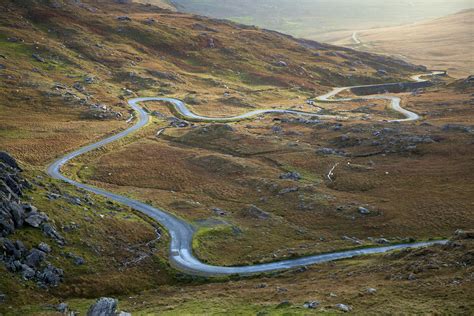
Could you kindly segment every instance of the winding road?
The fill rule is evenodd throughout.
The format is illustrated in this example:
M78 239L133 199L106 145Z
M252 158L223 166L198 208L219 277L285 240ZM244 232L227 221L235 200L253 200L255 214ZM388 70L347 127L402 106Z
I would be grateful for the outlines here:
M237 274L246 275L287 269L370 254L384 253L389 251L406 248L413 248L446 243L445 240L392 245L386 246L336 252L309 256L281 261L245 266L228 267L209 265L200 261L193 255L192 242L195 230L190 224L166 211L127 197L69 179L61 173L61 167L76 157L104 146L129 135L145 126L149 120L149 115L138 103L150 101L166 101L171 103L177 113L184 118L191 121L208 122L222 122L237 121L264 114L290 114L303 115L322 118L337 118L337 116L325 116L314 113L289 110L277 110L273 109L252 111L237 116L221 118L201 116L192 112L182 101L172 98L147 97L132 99L127 102L137 114L137 121L135 125L117 134L90 145L85 146L58 159L48 167L47 172L52 178L58 179L85 190L105 197L128 206L144 214L157 221L167 229L171 237L170 254L170 262L174 267L183 272L194 275L217 276ZM383 95L364 97L364 99L380 99L391 100L391 105L393 109L403 114L407 118L393 121L411 121L419 118L417 114L404 109L400 105L400 98ZM332 91L318 98L318 100L328 102L337 102L354 100L350 98L332 99L337 94L353 87L336 88ZM422 76L426 76L426 74L411 77L416 81L423 81ZM436 75L441 73L434 72L428 75Z

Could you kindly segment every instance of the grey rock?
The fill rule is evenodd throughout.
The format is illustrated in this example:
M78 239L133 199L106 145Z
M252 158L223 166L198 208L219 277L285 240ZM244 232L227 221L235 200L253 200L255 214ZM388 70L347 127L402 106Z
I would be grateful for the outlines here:
M32 268L34 268L38 266L46 258L46 254L42 251L38 249L32 249L26 257L25 260L25 264Z
M147 25L151 25L156 23L156 20L152 18L146 18L144 21L145 24Z
M358 206L358 212L363 215L367 215L371 213L370 210L364 207L360 206L359 208Z
M0 304L1 304L5 302L7 298L6 294L0 293Z
M280 175L280 179L285 179L297 181L301 179L301 175L297 172L289 172Z
M2 162L14 169L21 170L16 161L12 156L7 153L3 151L0 151L0 162Z
M280 190L278 194L281 195L287 194L290 193L299 191L299 187L289 187L291 188L287 188Z
M95 82L95 78L90 76L88 76L84 79L84 83L89 84L91 84Z
M468 126L457 124L447 124L442 127L443 132L444 131L449 132L459 132L470 133L474 131L474 128L470 126Z
M374 288L367 288L366 291L366 293L370 294L374 294L378 291Z
M32 54L32 57L37 61L43 63L45 62L45 59L40 56L41 55L36 54Z
M64 245L65 243L65 239L59 234L55 228L55 227L48 223L44 223L41 227L42 230L44 234L45 235L51 238L56 241L59 245Z
M345 304L338 304L337 303L336 308L344 312L349 312L353 309L351 307Z
M130 17L126 16L118 16L117 19L119 21L132 21L132 19Z
M28 214L25 220L26 223L33 227L37 228L41 226L41 224L42 224L48 220L48 218L46 214L42 212L38 212L34 211Z
M21 274L24 280L29 280L35 277L36 273L31 267L25 264L21 264L20 268Z
M23 207L19 204L14 202L11 202L9 206L10 206L10 213L12 217L15 227L18 228L22 227L24 222L25 214Z
M284 61L280 60L281 61L276 62L276 65L280 67L288 67L288 63Z
M340 151L335 149L329 148L321 148L317 150L318 155L319 154L326 155L336 155L343 156L346 154L342 151Z
M42 271L42 272L38 273L38 280L47 286L52 286L54 287L59 285L59 284L62 280L64 274L63 270L55 267L50 264Z
M4 64L0 64L0 70L3 70L7 68Z
M47 193L47 198L50 200L56 200L62 197L60 196L62 195L54 193L50 192Z
M377 238L379 239L375 239L375 242L379 244L390 244L390 241L384 238Z
M320 304L320 302L316 301L308 301L310 302L305 302L303 306L305 308L312 309L316 309Z
M259 219L267 219L271 216L269 214L261 209L254 205L252 205L246 210L246 214L252 217Z
M58 304L56 308L57 311L61 313L65 313L64 314L68 312L69 308L68 304L64 302L63 302L59 304Z
M51 248L47 243L43 242L41 242L38 246L37 248L45 253L49 253L51 252Z
M80 92L84 92L85 90L85 88L81 83L77 82L75 84L74 82L73 88Z
M221 216L223 216L227 215L226 211L223 210L219 208L214 208L212 209L215 214Z
M98 299L95 304L91 305L87 313L87 316L114 316L115 314L118 302L116 299L112 298L103 297L99 299Z

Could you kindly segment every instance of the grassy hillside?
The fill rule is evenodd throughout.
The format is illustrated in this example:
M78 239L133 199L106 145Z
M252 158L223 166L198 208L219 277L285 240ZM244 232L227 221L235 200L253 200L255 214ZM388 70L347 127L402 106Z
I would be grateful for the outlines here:
M474 60L473 56L474 44L472 33L474 26L474 9L459 12L459 13L436 19L403 26L359 31L357 35L362 44L358 45L353 45L352 33L338 36L344 37L338 40L330 40L333 44L348 45L364 50L394 55L396 54L416 63L420 63L436 69L447 69L453 76L464 77L474 73Z
M319 40L325 39L326 33L346 30L350 31L355 30L412 23L426 19L440 17L461 10L473 7L472 2L467 0L453 0L449 1L437 0L388 1L384 2L377 0L362 0L358 1L346 0L261 0L257 1L243 0L239 1L227 0L172 0L171 2L180 10L220 18L225 18L244 23L281 31L295 36Z
M23 174L33 185L22 198L46 213L66 240L65 246L53 244L48 260L64 270L64 280L57 288L43 289L0 266L0 313L7 315L56 315L56 304L65 301L82 315L98 296L113 296L120 299L120 308L138 314L306 314L313 311L303 307L305 301L321 301L318 312L342 312L337 304L348 304L356 313L469 313L472 309L472 248L471 235L458 232L455 242L445 247L360 258L250 278L206 279L186 276L168 267L168 234L155 223L129 209L49 179L43 170L55 157L128 127L133 119L125 101L135 96L171 96L185 100L196 113L225 116L259 108L288 108L346 116L347 120L304 120L291 116L269 116L228 124L190 123L178 128L167 105L162 103L145 104L154 118L145 128L129 137L73 161L63 170L74 178L160 206L190 222L199 231L193 243L195 254L206 262L228 265L276 260L326 251L451 236L455 230L473 228L472 199L472 82L446 79L432 88L403 96L403 106L422 115L423 121L411 124L391 124L383 121L397 116L381 101L310 105L307 100L330 90L334 86L404 80L424 68L390 58L316 42L298 40L286 35L225 21L193 16L141 4L118 4L114 1L92 0L79 2L39 0L35 1L3 1L0 6L0 148L13 154L25 170ZM23 240L29 248L46 238L39 230L20 229L7 238ZM86 264L76 265L70 253L82 256ZM284 179L287 172L297 172L300 179ZM327 172L337 163L333 180L327 179ZM369 214L361 214L359 207L369 208Z
M129 115L123 99L131 95L164 95L184 98L188 95L205 99L202 91L210 92L209 101L220 98L227 91L239 99L244 92L252 106L264 103L289 101L296 96L309 96L329 90L331 86L361 83L393 81L415 71L416 67L396 60L317 43L301 43L288 36L259 29L171 12L144 5L122 5L101 1L86 1L81 4L31 4L20 6L21 2L3 2L0 43L5 68L2 72L1 95L3 146L25 162L42 166L57 155L124 126ZM241 106L226 102L224 108L230 111L242 111ZM377 69L385 69L389 75L382 77L377 75ZM100 116L108 119L91 120L86 118ZM64 137L69 133L75 133L76 138ZM120 16L126 16L131 20L119 20Z

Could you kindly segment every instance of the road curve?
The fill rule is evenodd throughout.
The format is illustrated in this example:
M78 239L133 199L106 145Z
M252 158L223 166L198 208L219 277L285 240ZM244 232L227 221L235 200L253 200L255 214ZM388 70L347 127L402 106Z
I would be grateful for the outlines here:
M316 100L324 102L341 102L350 101L355 99L360 100L372 100L377 99L386 100L390 101L390 105L393 110L400 113L406 117L402 119L390 120L387 122L401 122L414 121L420 119L419 115L415 113L405 109L401 107L401 99L395 96L378 94L379 95L365 96L354 98L343 98L333 99L336 95L344 91L350 90L354 88L372 87L388 85L385 82L385 84L353 86L345 87L341 87L335 88L331 91L323 95L316 98ZM440 75L444 75L447 73L444 71L435 71L425 74L420 74L411 76L411 79L416 82L426 82L430 80L424 79L421 77L427 77Z
M198 115L189 110L182 101L171 98L151 98L138 98L129 100L128 103L138 115L136 124L121 132L95 143L82 147L75 151L67 154L54 162L47 168L47 172L51 177L68 183L84 190L100 195L117 202L128 206L154 219L167 229L171 237L170 254L170 262L174 267L183 272L194 275L217 276L237 274L246 275L287 269L364 255L382 253L398 249L422 247L437 244L443 244L448 241L443 240L394 245L335 252L273 262L246 266L229 267L209 265L199 261L192 253L192 241L195 230L189 223L166 211L133 199L69 179L61 173L61 167L71 160L81 155L104 146L129 135L145 126L149 120L149 114L137 104L142 102L153 101L169 101L180 115L189 120L205 122L222 122L242 120L257 115L272 113L282 113L313 116L328 118L332 116L322 116L314 113L289 110L257 110L236 116L223 118L215 117L206 117ZM336 88L331 92L318 98L326 101L347 88ZM392 106L395 110L393 97L385 96L374 96L370 98L380 98L392 100ZM407 112L407 119L411 120L415 118ZM343 99L335 100L331 101L346 101L352 99ZM400 105L398 100L399 112L403 110ZM420 75L417 80L422 80Z

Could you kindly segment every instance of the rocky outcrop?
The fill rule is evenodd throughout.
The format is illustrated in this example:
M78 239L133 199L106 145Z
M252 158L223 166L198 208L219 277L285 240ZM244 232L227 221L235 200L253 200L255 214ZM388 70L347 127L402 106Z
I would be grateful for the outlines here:
M21 169L15 159L5 152L0 152L0 263L3 263L9 271L20 274L24 280L35 280L40 287L58 286L63 277L63 271L55 267L46 261L50 252L51 254L51 248L46 242L41 242L38 246L31 249L26 248L20 240L12 241L6 237L25 226L41 229L45 235L55 240L58 244L62 245L65 243L64 239L54 228L48 221L48 217L44 212L40 212L35 206L21 201L24 190L31 187L30 183L21 177Z
M87 313L87 316L131 316L131 314L126 312L121 311L119 312L117 311L118 301L117 299L105 297L103 297L99 299L92 305L91 305Z
M393 93L410 92L422 88L428 87L433 85L433 83L429 81L423 82L415 82L393 83L384 84L369 86L357 87L351 88L352 92L357 95L369 95L385 93Z

